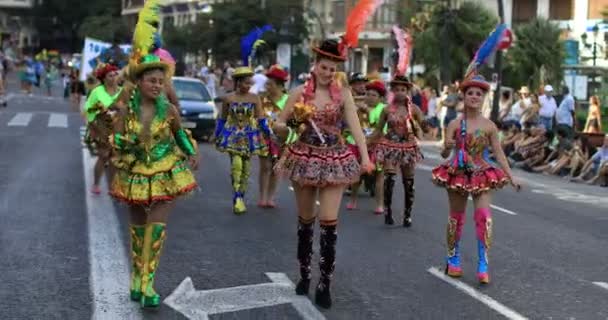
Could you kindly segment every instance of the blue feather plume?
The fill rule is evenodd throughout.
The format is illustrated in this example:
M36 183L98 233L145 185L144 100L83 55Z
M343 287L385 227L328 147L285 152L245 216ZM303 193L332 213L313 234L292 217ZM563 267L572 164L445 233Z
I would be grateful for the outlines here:
M475 55L472 61L469 65L466 72L465 79L467 79L476 73L479 67L486 63L489 56L495 51L503 36L507 28L506 24L499 24L484 42L478 50Z
M249 57L251 56L255 42L261 38L265 32L274 30L272 25L266 25L261 28L256 27L248 33L248 34L241 38L241 55L243 62L244 66L249 66Z

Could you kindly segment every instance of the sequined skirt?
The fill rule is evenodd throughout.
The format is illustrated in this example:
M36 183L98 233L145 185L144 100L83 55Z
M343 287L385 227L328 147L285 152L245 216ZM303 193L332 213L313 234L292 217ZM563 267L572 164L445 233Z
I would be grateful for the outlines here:
M268 156L268 146L262 133L256 128L249 127L245 128L240 128L236 126L226 126L222 131L216 142L217 149L221 152L244 156L251 156L255 155Z
M375 143L370 146L370 159L375 163L385 167L397 168L404 166L413 166L424 158L422 153L416 141L412 141L400 143L390 141L386 139L381 139L379 142Z
M145 166L137 163L130 169L118 168L112 181L110 193L114 198L128 204L137 204L147 206L160 202L171 201L180 196L190 192L197 188L197 184L192 173L181 156L171 155L151 166Z
M509 180L501 169L489 165L474 169L469 172L458 169L454 169L450 163L445 163L432 170L432 181L437 185L451 191L455 191L464 194L477 194L501 188L508 184Z
M316 146L299 141L286 147L282 156L274 167L275 173L280 176L288 179L302 186L324 187L330 185L349 185L359 180L360 174L360 165L355 154L343 143L337 143L330 146Z

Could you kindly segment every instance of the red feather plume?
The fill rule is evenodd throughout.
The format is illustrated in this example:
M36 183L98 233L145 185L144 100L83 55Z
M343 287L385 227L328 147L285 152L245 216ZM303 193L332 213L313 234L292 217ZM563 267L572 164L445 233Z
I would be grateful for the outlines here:
M343 40L347 47L351 48L355 48L358 46L359 34L364 28L366 24L369 17L374 14L376 10L383 2L383 0L360 0L357 4L351 11L346 21L346 32L344 36L343 35Z

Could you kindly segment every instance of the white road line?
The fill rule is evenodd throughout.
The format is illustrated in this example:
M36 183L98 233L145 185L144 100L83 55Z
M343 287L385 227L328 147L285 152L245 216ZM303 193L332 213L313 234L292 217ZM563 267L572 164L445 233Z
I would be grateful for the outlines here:
M453 286L457 289L468 295L489 307L504 316L508 319L515 320L526 320L527 318L513 310L507 307L490 297L478 291L472 287L460 281L445 275L443 271L442 271L437 268L431 267L427 271L434 276Z
M602 288L608 290L608 283L604 282L593 282L593 284Z
M293 186L289 186L288 189L293 192L294 190Z
M48 123L48 127L61 128L67 128L68 126L68 119L66 114L56 113L51 113Z
M89 190L93 182L93 169L95 160L91 157L86 149L82 149L82 154L85 183L85 193L88 222L88 226L90 274L90 288L93 295L93 309L92 320L102 320L125 319L138 320L143 318L138 304L129 302L129 272L128 261L120 231L120 226L112 203L109 197L104 194L95 196ZM101 186L102 190L107 190L107 183L103 180Z
M19 112L9 121L8 126L27 126L30 122L32 118L32 113L27 113Z
M423 164L417 164L416 167L416 169L418 169L426 171L431 171L435 168L434 167Z
M490 205L490 207L494 209L513 216L517 215L518 214L514 212L504 208L494 205Z

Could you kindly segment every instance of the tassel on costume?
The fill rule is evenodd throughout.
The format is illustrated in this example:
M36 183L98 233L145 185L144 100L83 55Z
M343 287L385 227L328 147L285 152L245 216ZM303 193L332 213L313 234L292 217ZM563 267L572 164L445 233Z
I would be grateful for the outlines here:
M166 225L163 223L149 223L146 227L144 236L142 256L143 267L142 270L141 289L142 293L141 302L141 306L145 308L150 307L158 307L160 304L160 295L156 293L153 287L154 286L155 274L159 263L161 251L166 238Z
M337 238L337 220L322 220L320 223L320 255L319 266L321 275L319 283L316 288L315 303L324 308L330 308L332 304L330 289L331 280L335 269L336 246Z
M394 178L396 174L385 172L384 187L384 196L385 218L385 224L390 225L394 225L394 220L392 216L392 202L393 190L395 182Z
M314 226L315 218L308 220L299 217L298 222L298 228L297 232L298 238L297 257L299 264L301 278L296 287L296 294L301 295L307 295L309 290L311 275L311 267L313 251L313 246Z
M488 256L488 252L491 246L492 236L492 223L491 212L489 208L478 208L474 214L478 247L478 262L477 277L480 283L485 284L489 283L488 263L489 265Z
M447 253L446 262L447 260L446 275L453 277L458 277L462 276L462 269L460 259L460 240L466 216L464 212L450 212L448 220L447 231Z
M403 221L403 227L410 227L412 223L412 211L415 199L415 194L414 177L407 177L403 176L403 184L404 188L405 202L404 200L405 205Z

